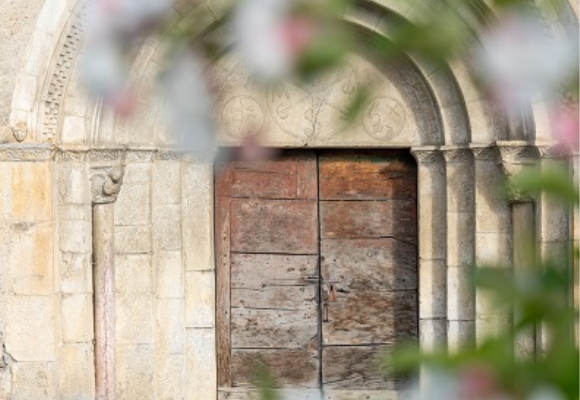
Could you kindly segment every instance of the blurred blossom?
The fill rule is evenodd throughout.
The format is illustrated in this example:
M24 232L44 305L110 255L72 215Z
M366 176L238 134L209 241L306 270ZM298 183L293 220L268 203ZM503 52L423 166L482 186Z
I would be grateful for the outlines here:
M494 397L499 391L498 381L495 374L489 366L481 364L483 365L473 365L465 367L464 369L460 371L460 395L462 399L485 399L496 398Z
M238 41L238 47L252 74L263 80L271 80L278 79L291 71L301 54L314 37L314 30L315 24L305 16L296 15L292 14L292 6L296 3L291 0L243 0L237 10L234 21L236 37Z
M142 34L150 28L167 14L175 0L92 0L95 9L93 15L90 28L94 33L113 33L122 36L129 37Z
M128 79L130 67L128 58L137 47L145 36L168 12L174 0L90 0L88 5L91 9L88 30L87 45L82 72L85 83L92 94L100 97L119 114L127 115L133 110L135 102L134 95L128 85Z
M556 389L548 387L543 387L536 390L529 396L527 400L565 400L565 397L559 392Z
M577 67L578 53L577 43L564 40L556 40L547 34L540 22L521 13L520 15L507 15L491 30L482 36L483 51L479 56L477 68L481 79L489 88L493 96L507 107L515 110L529 102L532 97L538 94L553 94L562 82L571 77L575 72Z
M427 368L422 371L421 378L421 383L411 390L409 400L459 400L459 381L457 376L447 371L440 369Z
M568 149L572 149L578 151L580 146L579 132L580 128L579 119L578 104L565 108L566 109L559 108L551 114L551 121L554 138L563 146Z
M279 154L279 149L264 146L261 137L258 135L250 135L244 137L241 141L240 146L235 148L232 158L233 158L245 161L261 161L275 159Z
M177 142L187 151L191 151L204 156L212 156L215 149L215 141L211 113L211 97L203 74L201 61L189 50L184 49L175 53L161 81L164 98L164 115L168 118L169 127Z
M467 365L460 370L454 372L442 369L428 368L423 371L420 383L410 391L409 400L512 400L513 398L502 392L500 388L494 372L487 365Z
M123 50L115 40L104 38L90 38L90 40L83 61L83 66L82 70L84 83L85 82L92 94L102 96L106 103L110 101L121 93L126 91L127 80L129 68L124 59Z

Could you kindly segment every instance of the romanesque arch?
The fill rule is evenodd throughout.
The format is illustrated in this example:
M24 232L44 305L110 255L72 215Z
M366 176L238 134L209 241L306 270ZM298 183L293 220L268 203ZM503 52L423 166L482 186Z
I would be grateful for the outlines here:
M92 258L96 251L116 269L116 359L114 388L119 398L145 398L153 393L160 398L212 399L216 396L215 327L215 267L213 237L213 166L206 160L184 152L171 143L157 117L160 105L153 88L162 55L162 40L147 40L135 60L132 76L142 97L153 99L140 106L133 121L121 121L86 96L77 74L87 12L79 1L45 0L28 42L11 103L9 127L0 147L0 166L14 184L5 188L3 219L10 228L0 231L1 248L6 250L6 289L0 296L8 311L0 313L6 352L11 354L10 382L38 371L47 377L41 390L92 399L95 389L94 378ZM250 105L269 145L288 148L407 148L414 156L418 164L420 341L425 350L446 345L451 349L469 345L495 326L509 327L511 315L491 315L484 297L472 291L466 282L474 262L519 264L514 249L514 233L533 218L542 253L568 253L572 229L577 241L577 226L572 224L569 211L546 198L509 204L498 188L504 179L524 164L570 164L553 149L545 103L534 103L524 115L510 116L487 101L471 81L472 55L435 69L412 53L399 65L389 65L365 48L365 38L376 36L390 39L389 25L398 18L418 23L424 14L436 10L433 1L361 1L343 20L359 29L359 50L351 55L346 66L304 90L287 81L279 92L297 101L286 102L276 93L258 94L238 71L236 54L227 53L207 67L221 84L215 110L222 144L235 146L240 135L231 119L231 107ZM369 78L380 87L358 125L343 128L335 124L335 99L340 106L352 87ZM220 33L216 26L222 12L221 2L210 0L194 5L181 1L175 8L176 14L202 13L207 24L199 27L200 38ZM493 10L486 10L485 17L462 15L472 35L464 39L479 51L478 34L487 19L493 18ZM546 24L554 35L566 35L566 27L578 21L570 9L567 14L545 16ZM18 256L14 241L30 243L31 259ZM371 113L371 108L396 110L398 117L387 120ZM535 339L524 338L519 346L525 352L536 347ZM304 97L311 106L287 109ZM25 389L13 383L14 393ZM329 101L326 90L336 94Z

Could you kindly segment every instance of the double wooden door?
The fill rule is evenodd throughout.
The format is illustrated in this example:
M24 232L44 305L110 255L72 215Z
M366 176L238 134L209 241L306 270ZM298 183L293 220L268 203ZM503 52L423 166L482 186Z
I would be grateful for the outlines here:
M387 398L382 395L400 387L399 379L381 373L379 363L397 342L416 339L418 330L416 200L416 169L413 159L404 151L369 152L365 151L294 151L275 161L259 162L230 162L216 167L217 343L218 347L218 387L221 398L246 398L257 362L268 365L285 388L323 390L327 399Z

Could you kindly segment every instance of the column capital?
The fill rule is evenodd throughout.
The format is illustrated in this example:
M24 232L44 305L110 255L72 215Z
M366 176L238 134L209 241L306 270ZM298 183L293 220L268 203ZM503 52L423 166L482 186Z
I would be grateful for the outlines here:
M470 145L469 147L473 153L475 160L482 161L498 161L498 148L491 144L487 145Z
M539 156L543 159L559 159L563 160L569 158L573 156L573 152L568 148L562 145L545 145L537 145L537 149L539 153Z
M121 164L116 166L96 167L91 169L91 176L90 178L92 186L92 204L107 204L115 202L120 191L123 180L124 172L124 168Z
M453 147L442 147L441 150L446 162L449 164L452 163L462 163L471 162L473 159L473 153L470 148L466 147Z
M443 157L442 152L439 147L429 146L424 147L415 147L411 148L411 153L414 157L419 165L430 164L436 164L443 162Z
M539 157L539 152L537 147L526 142L512 141L500 142L496 142L500 157L500 165L510 185L508 189L511 203L522 203L533 202L534 198L529 194L515 188L511 184L513 178L527 168L537 165Z

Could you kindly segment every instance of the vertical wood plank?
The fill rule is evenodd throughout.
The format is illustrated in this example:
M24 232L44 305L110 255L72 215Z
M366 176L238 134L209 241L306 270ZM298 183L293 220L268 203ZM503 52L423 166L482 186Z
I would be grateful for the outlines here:
M227 197L220 197L216 196L216 295L216 324L217 359L218 379L218 387L231 387L232 382L230 369L231 357L230 316L230 244L230 204L231 200Z

